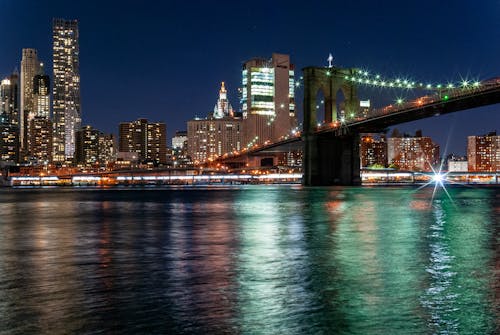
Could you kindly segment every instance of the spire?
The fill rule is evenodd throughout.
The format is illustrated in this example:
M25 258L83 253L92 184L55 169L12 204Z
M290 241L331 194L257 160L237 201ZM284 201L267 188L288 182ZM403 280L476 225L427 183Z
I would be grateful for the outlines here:
M227 92L225 86L225 82L221 82L221 87L219 91L219 98L214 108L214 111L213 116L218 119L228 116L232 115L232 108L228 100L227 99Z

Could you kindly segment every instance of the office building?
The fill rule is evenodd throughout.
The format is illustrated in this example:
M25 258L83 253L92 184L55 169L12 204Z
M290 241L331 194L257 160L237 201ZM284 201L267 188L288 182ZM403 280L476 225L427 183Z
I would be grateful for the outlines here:
M166 124L161 122L149 123L147 119L139 119L136 121L120 123L119 128L119 151L121 152L136 153L139 162L151 162L154 164L165 164L167 159L166 140Z
M21 71L20 86L20 105L19 128L20 131L19 136L22 155L25 155L28 148L28 141L29 131L28 127L29 121L34 115L35 110L34 81L35 76L39 73L40 63L37 54L37 50L25 48L27 49L22 49Z
M0 114L0 161L4 162L13 163L17 163L19 159L19 133L18 126L10 123L7 114L3 113L5 114Z
M214 159L225 154L242 149L242 138L243 132L242 119L234 116L231 106L227 98L227 93L223 82L222 84L214 112L209 114L207 118L203 119L198 118L188 121L187 140L187 146L188 156L190 156L194 163L201 163L207 160Z
M3 79L0 83L0 115L5 114L7 118L8 123L19 126L19 74L17 70L9 76Z
M45 116L34 116L29 122L29 154L28 159L34 164L39 164L37 165L46 164L52 162L53 146L53 125L51 120Z
M288 55L273 53L271 59L255 58L248 61L243 65L242 76L241 101L243 115L245 126L244 145L249 147L258 144L262 144L268 141L275 142L288 135L296 126L294 91L294 68Z
M387 143L385 135L366 134L361 136L360 147L360 153L361 167L366 168L376 166L383 167L387 167Z
M34 106L33 110L34 116L50 119L50 81L49 76L44 73L44 68L42 63L39 69L39 73L34 77L33 82Z
M467 154L468 160L468 172L496 172L500 171L500 136L496 135L496 131L483 136L468 136Z
M423 137L421 131L417 131L416 135L412 137L405 135L401 137L391 137L387 139L388 157L388 163L393 166L401 170L420 171L433 171L433 168L439 166L439 146L432 141L430 137Z
M73 157L75 149L75 139L76 132L81 126L80 82L79 65L79 33L77 20L53 19L53 112L54 134L54 154L53 159L57 162L62 162Z
M99 157L99 146L100 148L99 137L100 133L99 130L95 129L92 126L86 125L76 132L76 142L75 159L78 164L92 165L98 163Z

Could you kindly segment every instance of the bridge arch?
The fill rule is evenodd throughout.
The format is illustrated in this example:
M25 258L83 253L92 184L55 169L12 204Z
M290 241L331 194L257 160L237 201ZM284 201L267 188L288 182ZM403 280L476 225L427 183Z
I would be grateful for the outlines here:
M353 83L344 78L352 76L356 73L357 69L348 69L317 67L307 67L303 69L304 79L304 118L303 129L306 134L314 132L317 126L317 120L316 97L319 91L324 95L324 118L325 123L330 123L339 119L339 112L337 109L337 94L340 90L344 96L345 110L346 115L353 116L357 116L359 109L359 100L357 96L357 88Z

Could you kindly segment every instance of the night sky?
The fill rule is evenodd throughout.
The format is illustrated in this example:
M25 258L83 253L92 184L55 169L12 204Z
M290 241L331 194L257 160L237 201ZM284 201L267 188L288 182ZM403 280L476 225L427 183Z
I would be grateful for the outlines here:
M36 48L52 78L51 33L53 17L79 20L80 38L80 64L83 124L89 124L105 132L118 133L118 122L145 117L152 121L165 121L169 139L175 131L186 129L186 121L196 116L204 117L214 107L221 81L225 81L233 107L239 109L237 90L241 80L241 65L253 56L270 57L272 52L289 53L298 78L304 66L324 66L329 53L333 53L335 66L358 67L389 77L404 77L419 82L439 82L458 81L462 78L483 79L500 76L500 0L414 1L130 1L86 1L0 0L0 76L5 77L17 66L20 70L21 48ZM401 125L397 128L411 133L419 129L439 143L443 154L446 143L450 139L447 152L466 153L466 135L481 135L494 130L500 131L500 104ZM371 99L378 107L390 103L400 96L410 96L407 92L365 88L361 90L360 98ZM301 112L302 95L299 89L297 100Z

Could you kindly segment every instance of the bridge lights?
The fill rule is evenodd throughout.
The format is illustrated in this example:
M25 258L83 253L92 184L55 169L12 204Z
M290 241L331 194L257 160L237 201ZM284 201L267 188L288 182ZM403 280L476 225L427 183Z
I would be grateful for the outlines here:
M396 101L397 104L400 105L403 103L403 99L402 98L398 98Z
M468 87L469 83L469 81L465 80L463 80L461 84L463 88L464 86L464 88L467 87Z
M475 87L479 87L480 86L480 82L478 81L477 81L473 83L474 88Z
M448 95L444 95L442 99L444 100L442 101L446 101L449 100L449 96Z

